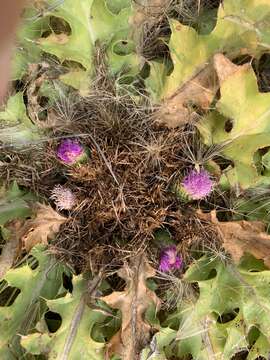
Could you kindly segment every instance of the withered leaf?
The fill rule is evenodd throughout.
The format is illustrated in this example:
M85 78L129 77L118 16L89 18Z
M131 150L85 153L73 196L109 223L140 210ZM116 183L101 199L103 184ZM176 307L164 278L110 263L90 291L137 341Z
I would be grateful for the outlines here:
M127 263L117 274L126 281L126 287L124 291L120 292L115 292L103 298L106 303L113 308L120 309L122 313L122 325L120 330L113 337L109 342L107 350L109 356L112 354L117 354L121 356L122 360L134 360L139 359L141 349L149 342L151 327L144 319L144 315L147 309L152 305L159 306L159 301L155 293L148 288L146 284L147 278L155 276L155 271L148 263L144 255L139 255L132 260L129 266Z
M218 82L212 65L208 65L189 81L182 86L173 96L164 100L157 114L157 122L165 125L169 128L173 128L184 125L187 123L192 122L198 119L198 115L195 111L198 107L205 110L209 108L210 103L211 103L218 88Z
M246 220L237 221L219 222L216 216L216 212L212 211L211 213L205 214L199 213L199 217L200 217L207 221L211 221L217 229L223 243L223 247L231 255L233 260L237 263L245 253L251 253L255 258L263 260L266 266L270 267L270 236L265 231L265 223L258 221L244 221Z
M16 220L12 221L7 225L4 227L10 232L10 236L8 236L8 239L2 250L0 258L0 278L3 278L8 270L11 268L15 261L18 255L19 255L20 247L19 237L17 236L17 232L20 227L22 223L22 220Z
M22 243L22 247L28 252L36 245L40 243L43 244L47 244L49 239L52 239L59 230L61 225L68 219L59 214L49 206L38 203L36 207L34 218L27 220L19 231L19 235L21 239Z
M182 86L170 97L164 100L157 114L157 122L165 125L169 128L173 128L185 125L185 124L197 121L199 117L196 110L208 110L210 105L213 100L216 93L219 88L221 83L229 76L238 70L239 66L235 65L227 58L222 54L215 54L211 62L203 68L192 78Z

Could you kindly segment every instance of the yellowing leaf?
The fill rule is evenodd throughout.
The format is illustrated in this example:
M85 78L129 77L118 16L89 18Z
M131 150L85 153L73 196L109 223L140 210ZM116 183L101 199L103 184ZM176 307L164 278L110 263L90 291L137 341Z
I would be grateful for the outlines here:
M126 287L124 291L120 292L115 292L103 298L106 303L113 308L120 309L122 313L122 323L121 330L113 336L108 345L108 350L109 354L119 354L123 360L139 359L139 355L142 347L146 345L150 338L151 327L144 319L144 315L147 309L152 305L159 306L159 301L155 293L148 288L146 284L147 278L155 276L155 271L148 263L146 259L142 254L133 259L130 265L125 264L123 268L118 272L119 276L126 281Z
M197 283L199 288L198 295L198 299L194 307L194 316L193 326L202 321L206 317L212 317L212 324L208 323L206 329L211 336L206 338L206 331L198 331L193 333L193 337L200 341L201 347L196 352L190 351L193 357L197 359L213 359L232 360L234 354L241 352L243 349L250 350L247 359L252 360L258 359L258 356L267 357L269 353L269 309L270 289L268 285L270 278L270 271L265 269L261 262L248 256L245 257L239 266L223 261L219 257L211 255L209 256L204 256L194 262L185 273L184 280ZM181 342L185 341L191 335L189 333L190 327L183 328L181 323L179 331L183 340L180 341L179 348L182 346ZM204 347L209 345L215 349L215 357L201 356ZM190 309L184 309L181 303L182 312L178 315L186 315L188 321L190 318ZM251 329L255 326L256 330L252 342ZM219 346L216 348L211 346L214 344ZM195 344L194 340L192 344L194 349ZM227 317L230 313L233 317ZM171 347L174 351L175 346Z
M75 69L72 69L68 72L60 76L60 80L64 83L79 90L81 96L87 96L89 93L89 79L90 81L89 75L85 70L79 69L73 68Z
M38 130L33 124L29 118L26 112L26 108L23 99L23 95L22 91L17 93L9 98L5 110L0 112L0 123L1 127L0 132L0 138L1 142L7 143L11 143L13 145L20 146L39 139L39 135Z
M53 10L46 12L46 17L53 16L66 23L71 30L64 33L57 34L53 33L46 38L42 37L39 40L39 48L46 52L57 56L61 63L66 62L65 66L69 69L68 73L61 76L61 80L65 83L79 90L82 96L88 94L89 79L93 74L95 70L93 67L93 59L96 44L102 44L107 54L106 60L108 64L109 71L113 74L119 72L130 75L137 74L140 68L140 59L136 52L136 47L133 43L131 33L132 28L129 20L133 12L131 4L131 0L126 1L124 5L120 4L111 4L104 0L65 0L55 8L55 0L47 0ZM115 11L115 5L119 12L113 12L113 8Z
M216 106L218 112L213 112L206 116L199 124L199 128L204 140L207 145L218 144L224 145L222 152L224 156L233 161L234 167L225 170L225 175L230 185L239 185L243 189L249 188L261 183L269 181L267 177L258 173L254 162L254 155L257 150L266 147L270 145L270 128L269 121L270 109L269 105L270 101L270 93L259 93L255 72L249 64L241 66L232 65L234 71L228 74L224 73L221 67L216 65L216 70L221 83L220 91L221 96ZM229 129L227 126L228 122L230 125Z
M104 320L105 316L102 312L91 309L87 304L86 298L92 296L95 292L99 283L99 279L94 279L92 283L84 279L81 275L73 277L73 289L72 294L68 293L64 296L51 300L47 300L47 304L49 308L53 313L57 313L61 318L61 326L55 331L51 333L32 333L22 338L21 344L29 353L34 354L44 353L47 359L52 360L104 360L104 344L100 342L96 342L92 337L93 328L98 325Z
M20 335L25 335L29 332L32 332L35 326L35 321L47 310L39 299L53 299L62 291L62 275L64 272L68 273L66 268L52 256L47 253L45 247L41 245L37 245L31 252L31 255L37 259L38 265L34 270L27 264L15 269L10 269L2 280L6 281L8 286L18 288L20 292L15 301L10 306L0 306L0 359L6 359L3 355L2 350L5 346L13 350L13 354L17 357L22 357L17 353L18 347L13 344L18 344Z
M38 204L36 210L36 216L30 220L26 220L25 224L22 227L19 231L22 243L23 248L29 251L37 244L47 244L49 239L52 239L57 232L59 231L60 227L67 219L61 215L60 215L49 206L41 204Z
M172 33L169 44L170 51L174 67L173 72L168 76L164 85L163 97L166 98L172 96L178 88L193 77L209 63L210 58L216 53L221 52L225 52L230 55L241 55L242 49L247 53L253 54L257 52L259 47L264 47L269 48L270 44L270 39L266 24L269 24L270 5L268 0L259 0L255 2L254 0L226 0L220 5L216 27L209 35L199 35L193 28L183 25L175 20L171 20L171 27Z
M211 65L213 56L218 53L225 53L230 59L246 54L256 56L261 53L263 48L269 49L270 44L269 27L270 4L268 0L237 0L224 0L219 8L216 26L210 34L206 35L199 34L194 28L182 24L176 20L170 20L171 36L168 43L173 69L167 68L165 75L159 76L160 82L155 81L157 64L152 62L151 67L150 78L145 82L154 100L164 100L159 117L160 121L171 127L181 125L194 119L195 112L188 109L188 102L207 110L219 85L214 83L209 88L206 82L207 76L202 83L200 76L207 73L207 68Z
M61 2L53 11L45 13L51 16L55 16L67 22L71 29L71 35L59 34L64 37L65 42L59 42L59 35L50 36L47 38L42 38L39 40L40 48L44 51L52 54L58 57L61 62L68 60L75 61L83 65L86 70L89 70L91 66L91 62L93 43L91 36L90 17L90 9L92 4L92 0L83 0L79 1L68 0ZM55 2L54 0L50 0L49 3L54 9Z

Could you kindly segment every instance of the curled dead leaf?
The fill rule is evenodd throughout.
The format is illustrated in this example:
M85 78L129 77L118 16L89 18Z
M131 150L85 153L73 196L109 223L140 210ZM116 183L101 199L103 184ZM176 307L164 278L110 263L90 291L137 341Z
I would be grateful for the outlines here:
M159 306L159 300L153 291L148 288L146 284L146 280L155 275L155 271L148 263L144 255L139 255L131 261L130 265L126 264L117 274L126 281L126 287L124 291L120 292L115 292L101 299L113 308L120 309L122 313L122 324L121 328L113 337L110 341L107 348L108 355L116 354L120 355L123 360L139 360L140 352L150 340L150 335L151 327L144 319L144 315L149 306L154 305L158 308Z
M28 252L36 245L40 243L43 244L47 244L48 240L52 239L59 230L61 225L67 220L65 217L59 214L53 209L49 206L38 203L36 206L34 218L25 221L25 222L19 231L19 235L22 243L22 248Z
M198 214L201 219L211 222L216 228L223 243L224 249L231 255L233 260L237 263L245 253L251 253L255 258L263 260L266 266L270 267L270 236L265 231L265 223L258 221L244 221L246 220L237 221L219 222L216 216L216 211L211 211L213 212L205 214L200 212Z

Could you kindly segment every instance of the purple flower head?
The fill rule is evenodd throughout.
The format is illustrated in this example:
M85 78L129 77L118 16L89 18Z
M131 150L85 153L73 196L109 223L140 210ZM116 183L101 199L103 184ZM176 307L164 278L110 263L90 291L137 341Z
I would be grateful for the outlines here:
M76 163L82 159L82 158L85 154L84 148L77 140L67 139L63 139L57 149L57 155L59 159L68 164L72 164Z
M162 272L168 272L176 269L180 269L182 266L182 261L181 257L177 254L177 250L175 245L170 245L172 246L165 247L161 252L160 257L159 270Z
M70 210L75 206L77 201L76 197L72 191L68 188L64 187L61 185L56 185L53 189L51 193L52 194L50 198L54 201L56 205L59 210Z
M210 177L208 172L205 170L201 169L200 171L193 170L184 178L182 182L182 186L184 190L191 199L195 200L204 198L210 194L212 190L213 186L213 182Z

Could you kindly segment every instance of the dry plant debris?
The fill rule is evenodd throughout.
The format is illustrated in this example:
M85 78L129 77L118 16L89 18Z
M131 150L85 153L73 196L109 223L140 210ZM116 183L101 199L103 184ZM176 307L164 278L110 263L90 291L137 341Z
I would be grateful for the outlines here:
M108 355L116 354L120 355L123 360L129 360L131 359L138 360L141 351L149 341L151 337L151 327L144 318L146 310L151 306L154 306L157 310L159 306L159 300L153 291L150 290L147 286L147 279L155 276L156 271L149 264L144 255L138 255L133 259L131 260L130 264L126 264L119 270L118 275L125 280L126 284L124 291L120 292L115 292L103 298L103 299L107 304L116 309L120 309L122 314L122 322L121 329L115 334L107 345Z
M105 352L108 360L115 355L125 360L207 358L222 355L226 360L246 349L250 360L269 356L269 317L262 305L269 296L269 274L261 260L270 267L269 236L261 221L233 220L233 214L226 210L227 203L241 194L242 189L263 185L269 186L269 94L260 94L260 75L253 71L260 55L269 49L268 21L270 6L268 0L191 0L68 0L56 2L35 1L19 41L21 53L16 53L16 81L5 110L0 117L6 123L0 130L1 145L0 174L6 190L14 180L19 184L13 190L0 219L2 252L0 259L0 319L0 358L13 358L12 350L17 356L73 359L79 353L83 360L102 359ZM75 140L88 153L78 162L69 162L56 155L59 144ZM247 263L232 264L224 252L224 248L237 263L248 253L252 254L252 272ZM146 321L146 311L159 310L155 324ZM215 210L223 208L227 222L218 221ZM91 278L101 273L105 276L91 289ZM26 253L30 264L17 264ZM62 323L52 331L51 322L57 323L57 313ZM20 191L33 194L35 199L20 195ZM116 314L110 307L122 313L122 324ZM166 266L160 266L166 249ZM120 276L125 282L124 290L118 291L121 285ZM112 279L108 274L115 274L120 277ZM211 213L195 212L199 208ZM184 200L183 194L193 190ZM15 207L21 197L21 207Z

